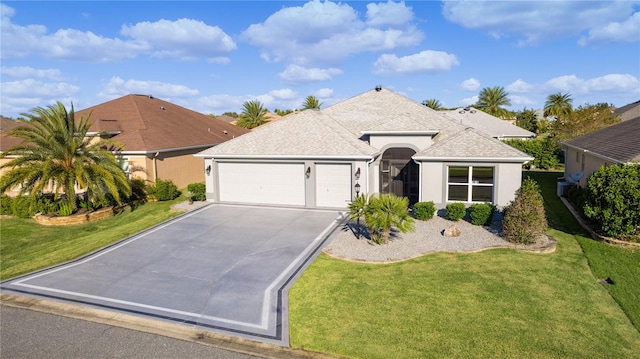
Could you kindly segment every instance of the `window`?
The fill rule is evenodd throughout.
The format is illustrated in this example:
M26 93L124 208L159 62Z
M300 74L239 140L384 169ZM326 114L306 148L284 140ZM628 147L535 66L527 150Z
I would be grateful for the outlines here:
M494 167L466 166L448 166L448 176L447 187L448 185L447 201L477 202L493 202L493 195Z

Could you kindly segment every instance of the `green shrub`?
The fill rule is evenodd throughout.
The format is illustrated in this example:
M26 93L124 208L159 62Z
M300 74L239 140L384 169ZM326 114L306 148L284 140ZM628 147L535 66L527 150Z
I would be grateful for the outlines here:
M586 201L586 191L583 189L572 184L567 191L567 197L568 201L572 204L574 208L584 215L584 208Z
M73 214L74 209L72 205L68 203L64 202L66 203L60 203L58 214L60 216L68 216L72 214Z
M21 218L30 218L34 216L37 212L36 207L34 201L30 198L26 196L18 196L13 199L11 204L11 208L14 216Z
M534 157L534 160L525 164L524 167L528 169L532 167L543 169L551 169L557 167L559 164L560 153L558 143L551 137L546 137L544 138L538 138L527 140L515 139L503 141L507 144Z
M154 198L159 201L165 201L172 200L180 196L177 186L170 180L164 180L158 179L155 184L147 186L147 192L150 197Z
M205 183L192 183L187 186L187 189L190 193L190 199L194 201L202 201L206 200L206 188Z
M414 204L413 208L414 218L421 220L427 220L433 218L436 211L435 205L433 201L427 202L419 202Z
M584 206L584 212L587 218L595 222L603 232L610 236L628 236L640 232L640 164L619 164L604 166L589 177L586 188L586 202Z
M52 193L48 193L44 194L41 194L37 196L35 204L35 212L43 213L45 214L50 213L54 213L58 211L61 200Z
M478 203L476 204L472 204L469 208L469 213L472 224L480 226L481 225L487 225L487 226L491 224L495 208L492 204L486 203Z
M0 215L13 215L12 204L13 198L10 197L5 195L0 196Z
M466 212L466 208L464 203L460 203L458 202L456 203L450 203L446 205L446 215L448 219L453 221L457 221L461 219L465 216Z
M527 244L535 242L536 238L544 233L547 228L547 222L543 203L543 199L537 184L533 179L528 178L523 181L521 188L517 190L515 199L504 209L503 228L503 234L506 239L512 242Z
M131 193L127 200L128 203L134 205L146 202L147 200L147 195L145 183L144 179L136 178L130 179Z

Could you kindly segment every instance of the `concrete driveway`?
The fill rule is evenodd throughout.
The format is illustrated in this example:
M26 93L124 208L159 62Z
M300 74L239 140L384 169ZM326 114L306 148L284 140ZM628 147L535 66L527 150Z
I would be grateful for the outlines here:
M53 299L181 323L205 329L288 346L288 331L286 293L290 285L319 252L323 245L343 219L337 211L324 211L223 205L213 204L147 230L90 255L72 262L3 282L1 288L3 292Z

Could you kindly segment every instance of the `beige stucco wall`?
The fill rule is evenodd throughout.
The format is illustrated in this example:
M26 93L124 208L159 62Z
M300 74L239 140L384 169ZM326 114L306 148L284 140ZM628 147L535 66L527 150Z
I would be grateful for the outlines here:
M588 152L584 152L570 147L565 148L565 169L564 176L566 180L572 182L570 175L580 172L583 172L583 176L577 183L580 187L585 187L589 176L599 169L601 167L608 164L613 164L613 162L607 161Z
M500 164L480 163L473 163L467 162L461 163L449 162L445 163L437 162L421 162L420 185L420 201L432 201L441 206L447 203L446 192L447 180L446 176L447 172L447 166L494 166L494 204L501 207L506 205L515 198L515 191L520 187L522 178L522 166L518 163L504 163Z
M369 141L370 145L378 149L383 150L390 147L407 147L416 149L418 151L428 147L431 145L432 136L428 135L415 135L411 136L407 135L369 135Z
M161 153L155 158L156 174L157 178L166 180L171 179L179 189L186 188L188 184L199 182L203 182L205 178L204 167L204 158L192 156L198 151L188 150L190 151L177 151Z

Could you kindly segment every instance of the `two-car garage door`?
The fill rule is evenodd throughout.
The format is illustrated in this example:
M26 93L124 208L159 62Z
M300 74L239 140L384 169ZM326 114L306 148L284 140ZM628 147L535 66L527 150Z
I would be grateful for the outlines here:
M324 207L345 208L351 199L351 164L315 164L313 168L314 174L309 173L311 180L315 178L315 182L307 180L305 163L260 163L218 162L219 200L223 202L253 203L257 204L303 206L307 206L306 193L307 189L315 195L315 207Z

